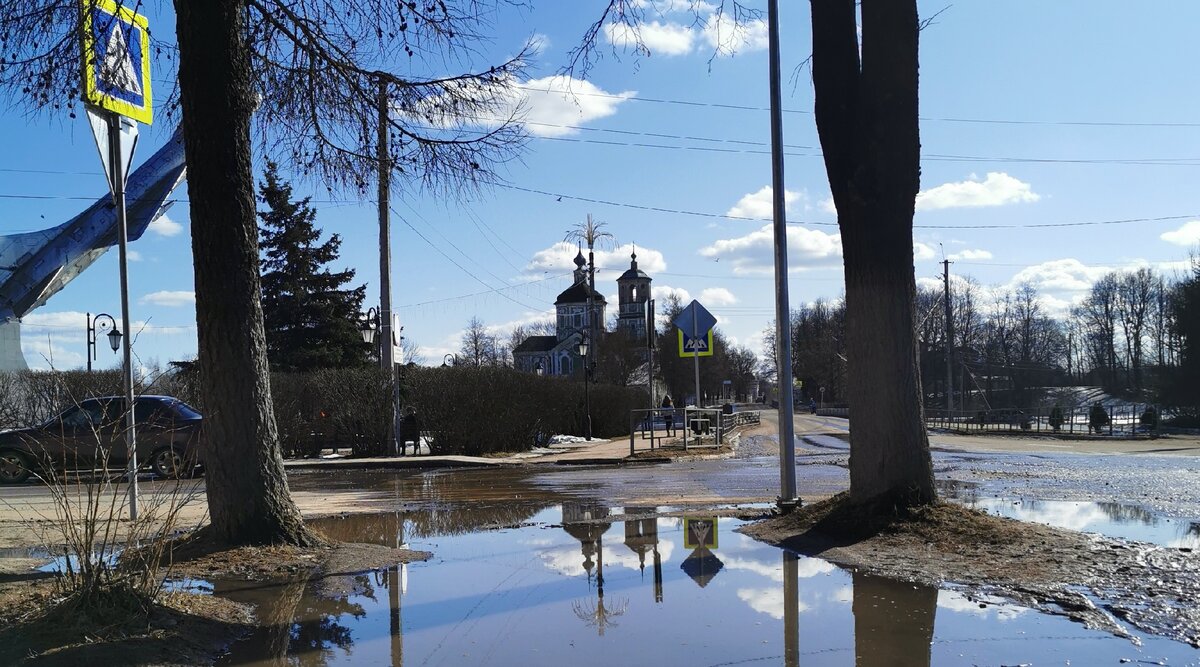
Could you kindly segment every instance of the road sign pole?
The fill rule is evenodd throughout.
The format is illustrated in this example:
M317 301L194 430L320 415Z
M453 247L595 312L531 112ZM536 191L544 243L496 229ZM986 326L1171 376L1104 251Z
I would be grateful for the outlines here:
M779 392L778 412L781 490L778 504L781 510L787 512L799 505L796 482L794 427L794 407L788 278L787 242L781 100L778 0L768 0L769 70L773 203L774 272L776 293L776 334Z
M131 347L133 335L130 314L128 282L128 234L126 218L125 183L125 172L127 168L122 157L120 119L115 113L106 113L108 134L111 187L116 211L118 235L120 286L122 321L125 334L122 338L123 366L123 381L126 427L125 438L128 461L128 497L130 520L138 520L138 490L137 477L138 465L136 445L136 427Z
M692 318L692 337L694 370L695 388L695 404L697 408L702 407L700 393L699 366L699 353L696 317Z

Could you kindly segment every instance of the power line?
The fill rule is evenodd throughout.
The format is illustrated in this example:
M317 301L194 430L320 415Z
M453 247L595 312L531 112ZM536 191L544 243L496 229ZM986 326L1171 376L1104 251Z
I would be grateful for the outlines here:
M539 307L529 305L514 298L505 293L502 289L493 287L455 260L424 235L393 207L389 207L392 213L405 225L437 252L469 276L487 288L489 292L495 293L523 307L536 311L541 311Z
M749 217L638 204L589 197L585 197L531 188L495 181L486 182L497 187L544 196L609 206L662 213L717 219L757 222L771 222L771 218ZM1183 215L1129 218L1108 220L1047 223L1022 223L1007 225L994 224L982 225L914 225L914 229L997 230L1054 228L1132 224L1140 222L1166 222L1200 218L1200 213ZM788 220L787 224L796 225L837 227L837 222Z
M930 122L944 122L949 123L1042 126L1117 127L1127 127L1146 128L1150 127L1173 128L1200 128L1200 122L1123 121L1048 120L1026 119L1006 119L939 116L921 116L920 120ZM636 95L618 95L607 93L556 90L531 86L516 85L517 89L567 96L595 97L600 98L693 107L763 112L770 112L769 107L706 102L700 101L645 97ZM782 109L784 113L812 116L813 112L809 110L793 109Z
M412 308L425 306L479 296L495 292L523 287L534 284L565 277L572 274L569 272L544 277L515 285L492 289L449 297L397 306L397 308Z

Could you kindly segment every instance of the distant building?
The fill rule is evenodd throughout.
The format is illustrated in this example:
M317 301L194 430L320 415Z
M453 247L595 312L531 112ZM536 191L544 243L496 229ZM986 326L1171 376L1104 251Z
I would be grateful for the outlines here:
M574 260L575 266L573 284L557 296L556 302L556 334L552 336L530 336L513 350L514 365L519 370L535 373L539 365L545 375L571 376L582 368L578 350L579 340L593 321L601 336L605 335L604 325L607 302L602 294L588 285L586 261L580 250ZM636 252L631 255L631 267L618 278L618 329L644 340L646 335L645 310L649 299L651 278L637 267ZM588 312L588 295L592 296L592 313Z

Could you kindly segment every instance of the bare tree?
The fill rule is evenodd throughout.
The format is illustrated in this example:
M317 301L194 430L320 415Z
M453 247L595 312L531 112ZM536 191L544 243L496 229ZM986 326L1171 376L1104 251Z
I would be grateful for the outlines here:
M462 334L457 363L466 363L476 366L494 365L493 361L497 354L497 338L489 332L483 322L474 316L469 322L467 328Z
M525 51L498 66L472 65L473 44L488 33L489 11L506 1L448 0L431 3L354 2L338 0L175 0L177 57L168 43L154 42L164 59L178 62L179 99L188 168L198 330L198 353L209 445L207 487L212 531L218 540L230 544L312 542L289 495L273 416L260 305L253 175L251 171L252 120L258 121L260 145L278 153L304 174L324 178L332 185L364 189L377 164L374 150L379 138L389 138L385 168L429 187L469 185L491 177L491 165L510 156L523 137L512 118L508 92L522 69ZM73 0L0 0L0 39L5 52L0 63L0 89L33 111L75 114L81 9ZM458 64L466 73L442 75ZM378 111L387 117L387 127L379 127Z
M1149 323L1149 318L1154 305L1155 288L1157 281L1152 271L1146 267L1135 271L1121 274L1117 283L1117 310L1121 323L1132 386L1136 391L1143 388L1144 341Z
M1118 359L1117 354L1118 300L1118 280L1115 273L1111 273L1094 282L1090 292L1076 311L1084 326L1086 340L1084 342L1093 367L1100 371L1106 386L1111 389L1117 388Z

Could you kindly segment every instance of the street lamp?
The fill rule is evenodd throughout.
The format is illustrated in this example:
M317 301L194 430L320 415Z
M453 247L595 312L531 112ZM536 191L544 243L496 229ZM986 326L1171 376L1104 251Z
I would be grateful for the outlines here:
M585 424L585 437L589 442L592 438L592 420L590 408L590 378L591 370L587 358L589 350L589 341L585 334L580 339L578 346L578 352L583 362L585 393L586 421Z
M380 320L378 312L375 308L369 308L367 312L359 322L359 327L360 333L364 342L369 345L374 345L380 324Z
M108 328L107 338L114 353L119 349L123 335L112 316L103 312L94 317L87 312L87 356L87 371L92 372L92 361L96 358L97 332L99 328Z

